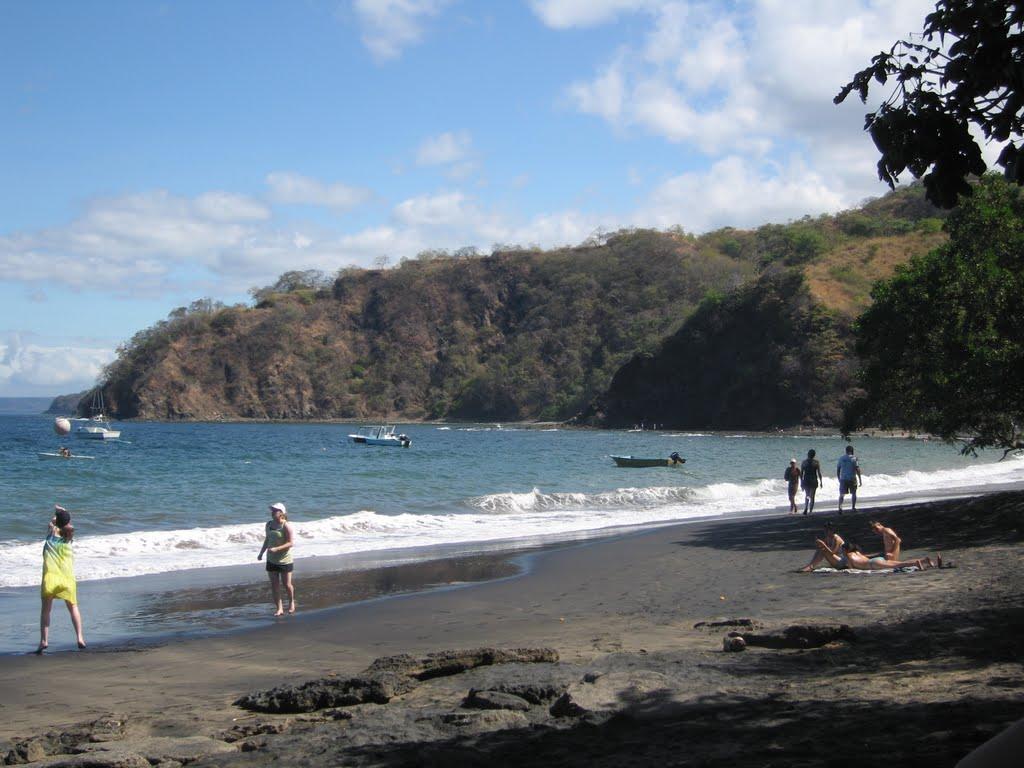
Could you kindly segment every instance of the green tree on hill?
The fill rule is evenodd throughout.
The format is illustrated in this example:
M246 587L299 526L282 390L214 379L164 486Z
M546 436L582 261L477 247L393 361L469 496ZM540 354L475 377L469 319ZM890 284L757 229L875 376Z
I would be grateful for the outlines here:
M1019 189L993 174L984 177L973 192L947 220L950 242L925 256L913 259L891 279L879 283L872 292L874 302L856 323L856 349L863 362L861 382L864 392L845 410L843 430L847 434L868 425L924 430L949 441L964 440L964 453L991 446L1008 451L1024 449L1024 388L1021 384L1024 364L1024 204Z

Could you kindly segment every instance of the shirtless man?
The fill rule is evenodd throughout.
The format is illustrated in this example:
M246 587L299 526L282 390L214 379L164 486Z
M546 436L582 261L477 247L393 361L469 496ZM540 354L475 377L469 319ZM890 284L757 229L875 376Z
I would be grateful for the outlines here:
M820 542L825 543L827 549L837 558L837 562L843 563L832 567L846 568L845 557L842 552L842 548L845 543L843 539L835 530L833 523L827 521L824 526L824 540L816 540L816 544ZM821 550L816 548L815 554L809 564L800 569L798 572L811 572L827 559Z
M846 565L841 567L839 558L830 551L824 541L818 540L815 544L826 560L836 568L844 567L859 570L884 570L914 566L921 570L942 566L941 556L937 555L935 561L930 557L909 561L888 560L882 557L869 558L860 551L858 546L852 542L848 542L842 545L842 551L845 556Z
M886 560L899 560L901 552L901 540L894 530L885 526L881 523L877 521L870 521L869 525L873 531L881 537L883 546L882 555Z

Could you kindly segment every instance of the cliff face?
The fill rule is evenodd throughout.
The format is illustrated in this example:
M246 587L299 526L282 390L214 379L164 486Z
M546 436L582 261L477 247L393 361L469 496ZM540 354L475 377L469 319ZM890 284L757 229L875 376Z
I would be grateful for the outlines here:
M612 427L657 423L671 428L759 429L806 424L836 424L855 373L850 358L852 342L848 320L828 311L812 299L800 270L774 270L722 300L705 302L680 330L669 337L655 353L636 355L616 373L609 388L577 420L582 423Z
M103 388L108 411L116 418L199 419L361 419L566 420L611 427L654 422L674 427L755 429L802 424L834 424L852 381L849 326L870 300L870 286L916 254L943 242L942 223L917 189L907 188L849 212L745 231L727 228L698 237L677 232L625 231L580 247L551 251L511 250L476 259L433 253L386 271L343 270L334 281L302 282L302 273L286 273L273 288L260 290L256 307L219 307L204 299L135 335L106 372Z
M664 335L676 329L709 290L726 291L755 275L756 267L744 258L699 254L691 238L663 233L639 232L613 237L604 245L544 253L515 251L485 258L418 260L388 271L355 271L339 276L330 289L268 294L256 309L231 308L183 314L136 335L110 369L104 393L109 410L118 418L450 418L499 420L568 418L604 389L616 369L638 349L653 349Z

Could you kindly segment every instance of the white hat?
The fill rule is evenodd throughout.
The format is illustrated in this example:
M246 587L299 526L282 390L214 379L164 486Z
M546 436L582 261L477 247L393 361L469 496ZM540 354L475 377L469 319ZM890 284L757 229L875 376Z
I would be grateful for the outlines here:
M287 510L285 504L281 502L275 502L268 507L274 511L279 511L284 514L287 514Z
M797 463L797 459L795 458L791 458L790 463L795 464Z

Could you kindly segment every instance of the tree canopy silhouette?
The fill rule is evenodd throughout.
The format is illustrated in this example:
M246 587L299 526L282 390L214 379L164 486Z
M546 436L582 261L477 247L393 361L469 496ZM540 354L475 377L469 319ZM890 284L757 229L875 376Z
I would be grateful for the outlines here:
M972 125L985 141L1004 145L997 161L1008 179L1018 184L1024 183L1024 155L1020 141L1024 131L1024 10L1021 3L1004 0L939 0L935 11L926 17L921 35L897 41L888 52L882 51L837 94L833 101L839 105L855 90L865 103L873 81L881 86L894 82L893 90L878 108L865 116L865 126L881 154L878 164L879 178L893 187L904 171L923 179L929 200L942 207L952 208L961 194L970 194L969 176L983 174L987 169L978 141L971 131Z

